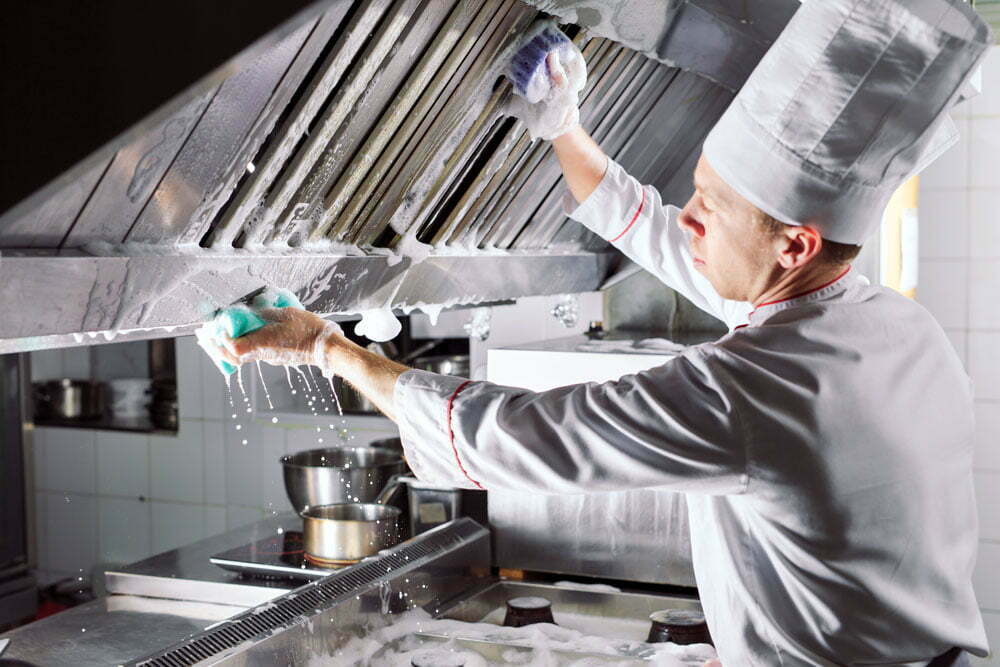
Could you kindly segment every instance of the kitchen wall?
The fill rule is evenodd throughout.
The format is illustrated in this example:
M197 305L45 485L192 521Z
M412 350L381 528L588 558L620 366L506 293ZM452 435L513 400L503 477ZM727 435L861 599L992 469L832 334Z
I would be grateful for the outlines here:
M951 149L922 176L920 195L920 254L918 299L934 314L950 336L974 382L976 399L975 482L979 505L980 541L975 580L976 589L994 655L978 664L1000 665L1000 482L1000 240L1000 47L993 47L983 71L984 93L959 109L956 117L963 134L962 143Z
M351 445L397 434L394 424L382 417L346 416L344 425L337 417L279 413L275 424L269 412L247 413L240 397L232 407L222 376L190 336L176 338L180 427L177 435L151 435L84 429L36 427L32 434L36 539L40 580L47 582L73 576L89 576L93 567L109 563L128 563L291 508L284 490L278 458L284 454L336 443L329 426L346 427ZM550 314L559 297L528 297L513 305L492 308L489 340L472 342L473 376L484 377L486 348L571 335L585 330L589 321L601 318L601 294L580 295L577 325L567 328ZM31 353L33 380L90 376L89 347ZM461 335L472 310L443 313L438 335ZM255 372L244 378L248 393L259 391ZM267 407L263 395L256 407Z

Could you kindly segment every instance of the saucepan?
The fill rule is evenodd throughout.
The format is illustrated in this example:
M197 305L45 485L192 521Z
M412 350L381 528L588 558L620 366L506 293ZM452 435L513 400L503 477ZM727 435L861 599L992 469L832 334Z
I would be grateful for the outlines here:
M401 536L401 511L397 508L386 504L403 484L401 474L390 479L373 503L340 503L310 507L299 513L303 520L303 543L306 561L322 567L336 567L353 563L398 543Z

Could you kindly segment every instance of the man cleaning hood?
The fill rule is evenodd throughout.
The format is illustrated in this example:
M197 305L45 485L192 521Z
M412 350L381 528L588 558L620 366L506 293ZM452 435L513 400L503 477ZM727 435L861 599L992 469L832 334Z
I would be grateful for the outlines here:
M687 492L694 563L700 596L720 658L725 665L965 665L967 652L986 656L987 644L971 581L978 534L971 469L973 420L970 382L942 329L921 306L858 275L849 262L878 226L891 193L955 140L947 111L963 96L966 82L993 39L987 26L960 0L811 0L798 11L708 137L693 177L696 190L682 210L663 203L655 189L640 184L601 151L576 122L577 55L561 46L542 61L542 83L515 111L535 136L551 139L569 188L568 213L705 310L729 324L730 332L715 342L694 346L660 367L602 384L590 383L537 392L411 370L365 351L340 336L335 326L297 308L266 311L271 324L227 343L226 360L313 363L352 382L399 425L408 462L418 477L435 483L551 494L659 487Z

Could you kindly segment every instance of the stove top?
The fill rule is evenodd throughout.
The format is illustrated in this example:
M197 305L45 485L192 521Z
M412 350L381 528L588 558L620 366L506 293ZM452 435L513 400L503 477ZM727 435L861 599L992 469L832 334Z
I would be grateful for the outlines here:
M255 542L218 553L208 560L214 564L225 569L256 578L275 579L300 579L311 580L325 577L338 567L322 568L308 562L304 557L303 537L301 531L286 531L279 534L273 534Z

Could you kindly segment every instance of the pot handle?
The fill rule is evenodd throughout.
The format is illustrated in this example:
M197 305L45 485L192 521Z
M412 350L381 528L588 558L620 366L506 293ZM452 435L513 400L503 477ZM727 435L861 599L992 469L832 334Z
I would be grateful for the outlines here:
M406 475L402 474L396 474L391 477L386 484L375 500L375 503L380 504L387 504L395 495L397 491L405 485L404 479Z

